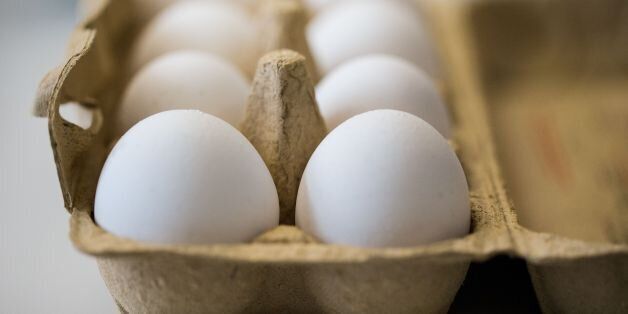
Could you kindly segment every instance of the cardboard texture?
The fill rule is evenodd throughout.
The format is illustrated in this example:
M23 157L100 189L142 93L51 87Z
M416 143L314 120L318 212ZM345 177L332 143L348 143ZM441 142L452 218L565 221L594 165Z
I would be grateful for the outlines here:
M516 207L517 219L506 223L515 255L526 259L538 299L545 313L628 313L628 157L628 91L628 24L626 18L628 3L614 0L595 1L531 0L524 1L470 0L466 1L449 1L430 8L449 74L447 90L453 93L454 104L486 109L497 145L500 164L504 172L508 191Z
M113 236L96 226L91 215L98 176L113 140L108 132L127 73L123 73L126 49L136 30L137 3L123 0L104 0L73 34L66 62L45 77L36 98L36 113L49 119L50 137L66 207L71 214L71 240L78 249L95 257L108 288L123 313L255 313L280 312L379 313L446 313L464 278L470 261L482 261L501 253L526 258L542 309L547 312L610 313L628 312L628 247L626 243L626 206L616 206L594 219L568 218L556 213L538 218L543 213L526 203L519 210L523 226L519 225L517 214L508 198L497 157L517 145L522 135L517 119L523 116L509 111L525 106L500 106L509 103L532 103L535 97L519 98L528 90L524 84L510 84L510 90L494 79L508 63L497 63L510 53L524 59L526 43L511 52L491 41L491 31L503 35L527 28L529 20L512 18L530 9L543 19L552 19L543 7L560 1L428 1L424 3L441 47L441 54L448 78L444 83L455 122L454 143L468 178L472 208L472 233L464 238L411 248L393 249L364 249L321 244L291 225L294 218L294 198L305 163L325 132L314 98L312 64L304 37L305 13L297 1L275 0L264 3L258 10L269 40L264 49L272 52L261 59L256 72L246 117L241 129L259 151L271 171L280 195L283 225L244 245L180 246L149 245ZM63 119L59 113L59 106L74 101L94 109L96 121L87 131ZM521 181L515 191L523 198L539 189ZM580 233L571 222L595 221L591 233ZM507 175L527 164L505 158ZM569 217L568 208L551 203L553 208ZM516 70L531 69L518 61ZM493 130L501 147L498 151L493 140ZM503 117L514 122L493 123ZM613 222L612 227L602 227L601 222ZM610 8L620 2L605 1ZM481 59L483 53L492 57Z
M253 86L247 109L245 120L241 128L243 133L251 142L260 154L270 170L279 194L280 210L280 223L285 224L294 224L295 220L294 212L300 179L310 157L328 132L317 108L314 92L314 87L308 73L306 59L294 51L288 50L279 50L262 58L253 82Z

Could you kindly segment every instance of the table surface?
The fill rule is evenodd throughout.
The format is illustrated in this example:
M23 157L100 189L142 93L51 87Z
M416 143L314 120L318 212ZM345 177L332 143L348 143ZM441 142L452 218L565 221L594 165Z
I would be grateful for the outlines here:
M75 24L76 1L66 0L1 0L0 5L0 106L0 313L115 313L117 310L100 277L94 260L81 254L73 248L68 238L68 215L65 211L49 144L46 120L32 117L31 108L38 82L44 74L62 60L70 32Z

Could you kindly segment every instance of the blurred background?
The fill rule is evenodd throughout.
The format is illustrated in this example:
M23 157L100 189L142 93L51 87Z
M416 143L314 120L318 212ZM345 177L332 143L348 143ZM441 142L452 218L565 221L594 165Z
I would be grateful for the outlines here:
M100 277L94 260L82 255L73 248L68 238L68 216L65 212L49 141L46 120L32 117L31 108L37 86L43 75L62 61L69 35L77 20L77 0L0 0L0 7L0 134L0 313L115 313L117 310Z

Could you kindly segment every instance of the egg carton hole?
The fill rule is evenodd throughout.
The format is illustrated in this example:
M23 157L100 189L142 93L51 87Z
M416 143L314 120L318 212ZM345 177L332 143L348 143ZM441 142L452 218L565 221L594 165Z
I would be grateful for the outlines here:
M77 126L84 130L89 130L95 133L100 129L102 119L100 110L97 107L86 102L79 102L73 101L62 104L59 108L59 114L64 120Z

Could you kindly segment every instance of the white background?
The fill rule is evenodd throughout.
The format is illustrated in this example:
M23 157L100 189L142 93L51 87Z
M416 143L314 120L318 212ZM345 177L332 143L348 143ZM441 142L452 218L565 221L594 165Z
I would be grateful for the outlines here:
M64 208L48 138L46 120L32 117L31 108L38 82L44 74L62 60L69 34L75 23L75 0L0 0L0 313L117 313L116 308L100 277L94 260L81 254L73 248L68 238L68 215Z

